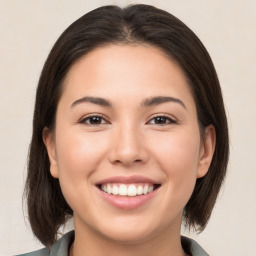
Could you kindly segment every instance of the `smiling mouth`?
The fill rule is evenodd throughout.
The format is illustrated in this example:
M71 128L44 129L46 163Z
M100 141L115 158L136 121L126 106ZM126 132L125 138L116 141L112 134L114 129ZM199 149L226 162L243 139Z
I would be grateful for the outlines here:
M149 194L160 187L160 184L150 184L144 183L136 184L132 184L112 183L104 183L106 184L101 184L97 185L98 188L108 194L124 197L136 197Z

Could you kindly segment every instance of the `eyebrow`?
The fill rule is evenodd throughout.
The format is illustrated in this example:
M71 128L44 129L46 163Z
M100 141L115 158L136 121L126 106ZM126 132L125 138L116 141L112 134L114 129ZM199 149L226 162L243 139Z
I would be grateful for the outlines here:
M77 100L71 104L71 107L73 107L79 104L88 102L91 103L102 106L107 107L111 107L112 105L109 101L103 98L97 97L86 96L86 97L81 98Z
M179 104L186 109L186 104L185 106L184 102L177 98L164 96L159 96L150 98L144 100L142 104L143 107L148 107L161 104L164 103L170 102L174 102Z
M144 107L149 107L161 104L163 103L174 102L179 104L186 109L184 102L177 98L164 96L156 96L158 97L153 97L145 99L142 103L141 106ZM83 103L87 103L87 102L102 106L107 107L112 107L112 105L109 101L105 99L100 97L87 96L82 98L81 98L73 102L71 105L72 108L77 105Z

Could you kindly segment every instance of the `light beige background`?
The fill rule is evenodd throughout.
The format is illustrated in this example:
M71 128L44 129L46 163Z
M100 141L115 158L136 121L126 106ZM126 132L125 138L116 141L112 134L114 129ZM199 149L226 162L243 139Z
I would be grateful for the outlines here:
M222 86L229 119L231 140L231 155L228 176L208 226L204 232L198 236L191 234L212 256L229 256L256 255L255 249L256 239L256 169L255 165L256 153L256 63L256 0L216 0L212 1L198 0L173 0L145 1L140 2L155 5L168 11L178 17L192 28L204 43L213 58ZM42 247L33 237L26 221L28 215L22 211L22 194L26 172L26 163L27 149L30 141L34 98L36 86L41 69L48 53L53 44L62 31L72 22L85 13L103 4L115 4L124 5L132 3L138 3L138 1L126 1L96 0L92 1L80 0L72 1L48 0L44 1L34 0L0 0L0 161L1 165L0 174L0 255L10 255L29 251Z

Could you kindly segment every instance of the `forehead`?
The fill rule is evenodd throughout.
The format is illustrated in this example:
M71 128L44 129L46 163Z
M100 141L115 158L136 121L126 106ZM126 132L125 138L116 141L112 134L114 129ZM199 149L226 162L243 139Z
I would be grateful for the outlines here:
M174 67L175 66L174 61L169 58L163 51L155 47L148 45L135 44L131 45L108 44L103 46L95 48L77 61L75 63L70 69L67 75L66 81L69 81L70 79L74 79L74 75L76 75L80 72L86 72L88 76L89 74L98 75L105 73L105 76L108 72L113 78L116 74L115 71L118 71L118 74L123 75L128 72L132 72L134 77L139 71L141 75L149 71L155 70L154 74L160 74L157 64L161 63L161 69L164 73L164 69L171 65Z
M108 45L94 49L84 56L71 67L65 81L63 94L66 94L70 97L75 97L93 94L97 94L102 97L113 97L115 96L127 98L129 95L150 97L157 94L163 94L170 93L173 97L186 94L191 96L190 89L185 75L181 68L168 56L158 48L147 45Z

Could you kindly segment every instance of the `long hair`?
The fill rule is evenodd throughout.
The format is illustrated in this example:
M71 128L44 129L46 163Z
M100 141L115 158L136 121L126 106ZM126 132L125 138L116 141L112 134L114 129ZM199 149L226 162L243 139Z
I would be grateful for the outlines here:
M77 20L67 28L55 43L44 65L39 81L36 96L33 124L33 133L29 152L28 165L28 172L25 190L27 201L30 224L35 235L44 245L49 246L56 242L58 229L73 215L73 211L66 202L61 191L59 181L51 176L49 169L49 161L46 149L42 139L42 133L45 126L54 130L56 110L62 92L63 82L72 65L89 52L98 47L108 44L137 44L141 43L155 46L163 51L180 66L186 77L193 95L197 110L197 116L201 133L203 133L203 128L211 124L215 127L216 135L216 149L208 173L202 178L197 179L194 191L184 210L183 218L188 227L192 227L199 231L203 230L207 224L226 173L229 151L228 126L219 81L213 64L207 51L199 39L187 26L174 16L167 12L152 6L139 4L122 8L115 6L104 6L89 12Z

